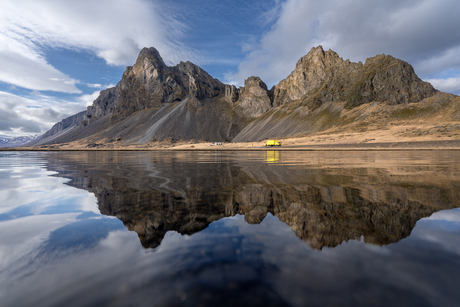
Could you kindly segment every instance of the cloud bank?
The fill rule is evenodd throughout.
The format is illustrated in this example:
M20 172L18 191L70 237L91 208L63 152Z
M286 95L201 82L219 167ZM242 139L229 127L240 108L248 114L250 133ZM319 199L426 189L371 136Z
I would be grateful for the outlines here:
M0 6L0 64L2 68L0 75L0 81L33 90L48 90L69 93L77 93L81 91L75 86L78 82L50 65L45 57L46 48L54 49L59 48L89 51L104 59L109 65L133 65L141 47L154 45L164 56L166 62L175 63L181 59L193 57L190 51L179 42L183 34L184 25L162 13L161 7L156 1L130 0L66 1L4 0Z
M63 1L47 0L40 1L30 0L4 0L0 4L0 80L8 84L10 91L17 91L18 87L35 91L53 91L57 93L76 94L72 97L60 95L60 98L38 93L19 96L14 93L0 92L0 130L3 135L15 136L45 133L54 123L83 110L90 105L106 85L89 83L72 77L74 67L70 67L65 71L61 71L50 64L50 50L66 50L89 53L101 58L109 65L133 65L141 48L145 46L155 46L161 53L166 63L173 64L180 60L189 59L193 60L193 52L180 42L184 34L185 25L177 21L164 12L160 1L134 0ZM89 92L85 87L92 89L99 91ZM79 89L80 84L86 93Z
M9 135L14 136L41 134L47 131L57 122L67 117L75 114L83 110L99 95L99 90L92 94L79 96L75 101L60 101L53 97L40 94L30 98L26 98L9 93L0 91L0 131Z
M455 0L395 0L381 1L351 0L346 1L340 0L317 1L313 0L287 0L278 4L277 20L259 41L247 43L244 47L248 52L246 59L238 66L238 72L227 74L227 80L234 83L242 84L245 79L252 75L260 76L270 87L286 77L294 68L296 61L314 46L321 45L326 49L332 49L342 57L357 62L382 53L389 54L413 64L417 74L423 78L438 78L446 69L460 71L460 31L454 30L460 28L460 19L458 15L460 8L460 2Z

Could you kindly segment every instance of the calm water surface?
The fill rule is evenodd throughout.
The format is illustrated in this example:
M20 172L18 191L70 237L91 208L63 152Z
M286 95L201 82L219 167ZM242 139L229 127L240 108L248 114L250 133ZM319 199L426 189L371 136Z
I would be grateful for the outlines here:
M425 152L268 152L52 152L48 153L0 152L0 306L460 306L460 156L457 151Z

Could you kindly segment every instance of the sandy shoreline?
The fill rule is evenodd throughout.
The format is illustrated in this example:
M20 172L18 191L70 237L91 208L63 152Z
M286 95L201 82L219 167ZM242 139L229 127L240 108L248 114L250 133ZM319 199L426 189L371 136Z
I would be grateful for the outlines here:
M460 140L454 140L450 141L426 141L404 142L368 143L357 144L347 143L339 144L301 145L288 145L268 147L262 145L258 143L223 143L223 145L215 145L211 143L181 144L169 146L157 147L119 147L115 148L97 147L92 148L82 147L55 147L51 146L41 147L27 147L5 148L0 148L0 151L271 151L275 150L280 151L376 151L433 150L460 150Z
M172 141L152 142L136 145L126 145L122 142L116 142L100 140L88 140L69 143L46 145L30 147L0 148L0 151L165 151L265 151L269 150L292 151L384 151L411 150L460 150L460 123L447 125L433 132L433 127L427 126L414 126L407 125L388 128L387 130L377 130L361 132L349 131L328 131L321 133L292 137L278 138L282 146L265 147L266 140L251 142L241 142L237 143L223 142L219 146L213 142L191 141Z

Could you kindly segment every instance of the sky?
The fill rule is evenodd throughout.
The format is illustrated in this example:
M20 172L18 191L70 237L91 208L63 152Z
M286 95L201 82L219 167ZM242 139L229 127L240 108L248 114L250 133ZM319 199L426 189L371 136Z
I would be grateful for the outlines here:
M442 91L460 95L460 0L393 0L379 1L357 0L258 0L251 1L209 0L87 0L71 1L49 0L1 0L0 6L0 137L9 137L42 134L58 121L84 110L93 103L100 91L118 84L126 67L134 64L140 50L144 47L156 47L167 65L173 66L182 61L191 61L222 82L241 86L249 76L258 76L270 87L289 75L298 60L312 48L321 45L338 53L340 57L356 62L384 53L400 58L413 66L418 76Z

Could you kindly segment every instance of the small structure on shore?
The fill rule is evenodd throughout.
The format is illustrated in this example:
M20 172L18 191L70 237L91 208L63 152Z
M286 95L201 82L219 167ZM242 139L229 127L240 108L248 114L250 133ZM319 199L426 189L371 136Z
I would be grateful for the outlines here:
M281 142L280 142L276 140L267 140L265 147L266 146L281 146Z

